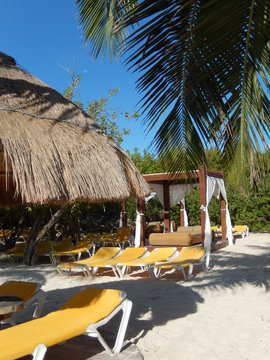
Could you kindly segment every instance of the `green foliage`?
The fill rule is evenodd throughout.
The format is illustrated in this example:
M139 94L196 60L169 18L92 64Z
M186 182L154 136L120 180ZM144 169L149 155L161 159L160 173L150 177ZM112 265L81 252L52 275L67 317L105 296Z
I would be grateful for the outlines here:
M130 134L130 129L125 129L127 128L120 129L116 121L119 116L123 116L127 119L136 118L139 116L137 112L131 115L129 112L123 113L116 109L110 109L107 104L110 102L111 98L119 92L118 88L115 89L109 89L107 98L102 97L98 100L94 100L93 102L89 101L88 104L87 111L90 117L95 120L102 130L112 137L119 145L123 140L123 136Z
M232 185L228 184L227 187L227 192L229 207L230 212L233 225L244 224L248 225L251 231L258 232L270 232L270 178L268 174L267 178L266 183L256 194L251 187L248 194L244 194L239 190L235 193Z
M64 90L63 95L65 98L71 101L75 104L82 109L83 109L83 103L75 98L78 96L79 96L79 88L80 82L82 78L82 74L80 74L76 75L74 71L72 74L68 68L66 70L69 74L71 82L69 86Z
M132 161L138 169L142 174L146 174L162 172L164 170L163 169L160 162L156 157L155 155L145 150L143 150L143 155L139 152L138 148L135 148L133 153L131 154L128 150L127 152L129 155Z
M108 97L102 97L98 100L88 101L87 112L91 119L97 122L101 129L105 132L110 136L120 145L123 140L123 136L130 134L130 129L123 128L121 129L117 124L117 120L120 116L124 116L126 120L127 119L136 118L140 115L135 111L132 115L128 112L123 113L118 109L112 109L108 107L108 105L112 97L118 93L120 89L116 88L117 89L108 89ZM83 103L76 98L80 95L79 90L80 83L82 78L82 74L76 74L75 69L72 73L68 67L64 69L66 70L70 78L70 85L63 91L63 96L75 104L82 109L84 108Z

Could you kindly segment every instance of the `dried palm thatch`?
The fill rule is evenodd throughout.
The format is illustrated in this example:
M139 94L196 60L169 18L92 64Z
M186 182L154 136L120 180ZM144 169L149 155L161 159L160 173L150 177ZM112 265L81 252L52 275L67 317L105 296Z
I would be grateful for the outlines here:
M150 192L148 185L126 154L109 136L105 134L87 114L54 90L29 73L17 66L14 59L0 52L0 156L0 189L1 193L0 204L21 201L25 203L61 203L79 201L97 202L122 200L131 197L143 197Z

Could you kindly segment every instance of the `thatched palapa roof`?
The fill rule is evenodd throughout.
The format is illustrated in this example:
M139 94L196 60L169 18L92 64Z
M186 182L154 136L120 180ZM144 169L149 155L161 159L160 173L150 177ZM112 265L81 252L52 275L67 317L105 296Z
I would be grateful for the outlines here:
M58 203L78 201L92 201L96 202L121 200L131 197L143 197L150 193L148 185L122 148L115 143L112 138L105 134L87 114L56 91L26 71L18 67L14 59L0 52L0 141L2 160L0 155L0 205L11 201L10 194L18 200L31 203Z

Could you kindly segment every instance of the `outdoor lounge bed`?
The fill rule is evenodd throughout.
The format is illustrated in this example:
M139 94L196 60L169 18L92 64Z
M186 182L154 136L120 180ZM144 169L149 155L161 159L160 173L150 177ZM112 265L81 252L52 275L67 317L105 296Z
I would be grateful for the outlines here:
M116 355L121 351L129 319L132 306L132 302L126 298L126 294L119 290L90 288L86 288L72 296L59 310L50 313L44 317L14 326L0 331L0 360L10 360L15 359L32 354L34 360L42 360L48 347L61 343L82 334L97 338L105 349L110 355ZM124 312L117 332L116 342L112 350L97 329L105 324L121 310Z
M149 245L154 246L188 246L196 244L201 243L201 233L183 232L174 232L170 233L151 233L149 239Z

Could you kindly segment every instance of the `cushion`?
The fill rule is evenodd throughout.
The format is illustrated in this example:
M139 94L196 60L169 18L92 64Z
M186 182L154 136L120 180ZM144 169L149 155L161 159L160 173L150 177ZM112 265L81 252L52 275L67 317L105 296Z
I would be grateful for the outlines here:
M201 233L180 233L174 232L172 233L154 233L150 234L149 241L149 245L154 246L189 246L195 244L201 243Z

